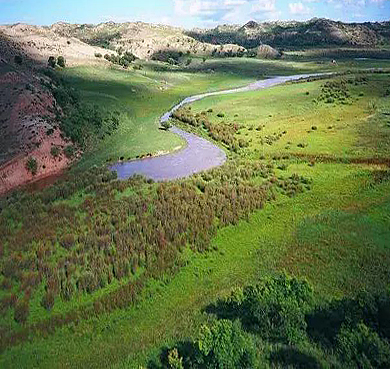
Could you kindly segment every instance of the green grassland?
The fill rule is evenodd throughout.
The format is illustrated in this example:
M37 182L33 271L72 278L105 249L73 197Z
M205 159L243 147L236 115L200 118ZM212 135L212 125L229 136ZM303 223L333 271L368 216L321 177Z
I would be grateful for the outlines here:
M203 310L218 298L228 295L233 287L254 283L261 277L285 271L294 276L306 278L314 288L320 301L348 296L353 297L361 291L380 292L389 289L390 241L390 177L388 167L390 155L389 99L387 92L390 87L390 75L366 73L363 81L360 74L331 78L337 83L330 102L320 98L327 80L288 84L261 91L209 98L192 104L188 114L203 114L212 125L223 128L236 123L239 127L233 136L248 143L244 147L232 152L221 141L215 141L228 152L230 161L243 160L247 163L267 163L274 168L274 175L281 187L274 190L276 198L237 222L217 229L206 251L187 247L180 253L180 269L149 279L137 302L123 308L81 319L56 329L54 333L34 333L21 344L8 347L0 356L0 367L84 368L90 367L138 368L152 358L157 358L162 348L195 336L201 324L216 319ZM66 70L66 78L79 89L86 100L121 111L122 120L118 131L87 152L75 169L82 169L108 161L171 150L183 143L173 135L158 129L158 117L176 102L189 95L243 85L268 75L291 74L332 70L329 64L227 59L206 61L207 67L216 69L214 73L206 72L204 64L197 60L188 70L148 63L143 71L127 71L81 68ZM92 302L129 282L128 278L138 280L145 270L141 268L133 275L113 282L92 293L83 293L66 302L58 297L52 311L47 311L39 304L45 290L43 284L30 301L29 324ZM104 189L92 191L80 186L71 196L57 202L58 206L68 206L82 219L88 201L96 201L103 209L100 214L109 217L109 192ZM145 184L139 187L128 182L122 192L118 189L115 195L119 207L134 196L154 196L157 186ZM295 173L310 179L310 185L302 192L290 194L283 190L283 178L287 179ZM369 66L366 61L345 60L337 65L337 71ZM1 319L2 324L11 325L17 332L21 325L13 321L13 312L10 308ZM309 348L324 362L333 358L305 341L300 346ZM177 122L182 126L204 136L210 134L206 129ZM205 179L200 174L182 182L189 184L201 182ZM348 96L344 99L339 90L341 80L345 80ZM53 259L66 255L66 250L58 247ZM254 177L251 184L261 184L265 178ZM276 347L264 345L263 352L272 352ZM23 229L22 223L11 225L14 230ZM381 61L380 66L387 67L388 63Z
M248 155L263 155L270 157L277 155L302 155L313 156L320 155L337 157L346 159L353 158L388 157L389 148L388 143L388 97L386 93L388 86L388 74L374 74L369 77L367 82L356 82L360 77L340 77L334 81L347 80L351 82L346 84L349 96L346 100L330 102L318 101L324 81L316 81L309 83L296 83L285 86L279 86L260 92L253 92L236 95L214 97L197 102L192 107L194 114L206 111L212 106L213 112L206 115L210 122L219 125L235 123L240 127L236 133L237 137L243 138L249 142ZM224 117L217 117L222 113ZM302 143L304 147L297 146ZM378 135L382 138L378 141Z
M81 169L88 168L92 165L101 165L107 162L115 162L121 158L126 159L159 154L177 149L184 145L183 141L173 134L158 129L159 117L167 111L176 103L188 96L204 92L208 92L246 85L251 82L271 76L321 72L342 72L369 66L365 61L343 62L334 67L328 62L320 64L312 61L303 62L289 61L273 61L250 59L228 58L224 59L211 59L204 62L196 58L189 67L172 66L154 62L142 63L143 70L126 70L115 68L78 67L65 69L62 73L69 84L81 92L81 97L84 102L97 105L109 111L117 111L121 112L119 128L109 136L89 147L78 164ZM384 67L385 63L380 60L370 64L371 67Z

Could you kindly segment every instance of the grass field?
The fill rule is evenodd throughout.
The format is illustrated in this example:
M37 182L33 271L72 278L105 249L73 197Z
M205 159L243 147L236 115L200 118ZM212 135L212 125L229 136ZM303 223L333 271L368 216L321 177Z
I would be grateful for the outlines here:
M336 77L334 81L351 78L352 82L346 84L347 100L340 99L339 84L334 89L331 103L320 99L326 80L292 84L261 91L209 98L192 104L190 113L194 115L212 109L207 118L214 126L226 126L236 122L240 127L234 135L248 141L248 146L230 154L230 160L241 158L253 162L273 163L277 178L288 177L295 173L311 179L310 189L291 198L277 191L276 199L236 224L219 229L211 242L211 251L205 253L195 252L187 248L181 255L183 265L176 274L149 280L141 298L135 305L66 325L47 337L32 336L31 341L7 349L0 357L0 367L84 368L89 367L138 368L159 355L162 348L196 335L200 325L215 318L203 310L219 297L229 294L232 287L255 283L260 277L285 271L295 276L307 278L318 294L319 301L354 295L363 290L375 292L389 289L390 241L390 177L388 167L390 154L389 99L386 95L390 85L389 74L366 74L364 81L354 76ZM172 135L158 130L157 118L175 102L186 96L203 91L220 89L245 84L259 77L256 67L263 68L263 75L292 74L329 69L328 65L312 63L278 62L272 68L273 62L248 61L243 65L241 60L214 61L207 61L210 68L219 62L224 72L198 73L203 64L194 64L191 71L159 71L156 65L149 65L141 72L125 72L114 70L73 69L66 72L69 79L82 90L88 100L127 112L118 132L87 154L77 166L83 168L124 157L171 150L182 143ZM85 198L82 191L64 203L80 207ZM351 66L363 66L357 61L344 61L336 69L342 72ZM180 124L206 137L207 130ZM90 301L88 295L82 295L74 304ZM97 292L103 294L117 287L113 284ZM66 305L55 304L57 311L66 309Z
M66 69L63 73L70 84L81 91L83 101L101 106L108 110L116 110L121 112L120 126L117 131L87 151L77 166L83 169L108 162L114 162L122 158L131 159L149 154L159 154L177 149L183 145L183 141L173 134L158 129L159 118L175 104L186 97L203 92L208 92L246 85L251 82L271 76L334 71L341 72L351 69L369 67L365 61L343 62L336 66L332 66L329 62L321 64L310 61L306 62L284 61L265 61L253 59L210 59L204 63L197 59L187 68L169 66L151 62L145 64L142 71L126 71L122 69L115 69L83 67ZM369 66L382 67L386 66L385 62L379 60Z

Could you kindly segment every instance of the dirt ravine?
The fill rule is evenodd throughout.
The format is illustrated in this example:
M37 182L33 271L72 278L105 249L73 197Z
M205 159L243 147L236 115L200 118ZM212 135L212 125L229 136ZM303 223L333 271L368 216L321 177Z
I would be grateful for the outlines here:
M41 142L39 147L27 154L22 153L0 166L0 195L5 193L22 185L36 181L61 172L71 164L71 160L69 159L62 153L56 158L51 154L51 148L54 146L58 147L61 151L67 144L61 136L59 130L56 130L52 135L46 136L44 132L40 132ZM38 165L37 173L34 175L26 168L26 164L29 158L33 158L37 161Z

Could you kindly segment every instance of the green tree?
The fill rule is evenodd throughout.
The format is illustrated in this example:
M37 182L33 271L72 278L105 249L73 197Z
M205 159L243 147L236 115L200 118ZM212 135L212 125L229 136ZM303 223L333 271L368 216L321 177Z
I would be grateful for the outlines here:
M171 127L171 125L169 121L165 121L161 123L162 128L165 130L169 130Z
M66 64L65 58L62 56L58 56L57 60L57 64L62 68L65 68Z
M229 320L219 320L211 326L205 325L201 327L200 333L195 345L197 351L196 358L196 362L200 368L219 369L253 368L255 360L254 348L252 343L244 334L238 321L233 323Z
M245 326L261 335L263 338L290 344L300 342L306 335L306 326L305 315L312 305L313 301L313 293L312 289L306 281L302 281L295 278L291 278L285 275L277 277L266 279L259 284L254 286L248 286L243 291L243 299L235 306L236 310L240 310L240 315Z
M50 68L55 68L56 64L56 60L54 56L50 56L48 60L48 66L52 67Z
M168 359L169 369L184 369L183 362L183 358L179 356L179 354L177 348L173 348L168 354Z
M52 146L50 151L52 156L55 158L57 158L60 154L60 148L57 146Z
M26 165L26 169L32 173L32 175L35 175L37 173L38 165L37 160L33 157L31 157L27 160Z
M22 56L18 55L15 55L14 57L14 61L16 64L21 65L23 61Z
M390 346L388 342L380 338L378 334L361 322L357 327L352 329L343 327L340 331L336 339L337 345L337 350L341 358L348 364L355 363L356 367L364 369L379 368L390 368Z

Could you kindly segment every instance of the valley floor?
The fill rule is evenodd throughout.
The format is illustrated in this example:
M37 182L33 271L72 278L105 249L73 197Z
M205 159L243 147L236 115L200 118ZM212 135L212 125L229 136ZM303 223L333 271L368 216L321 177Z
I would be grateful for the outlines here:
M183 143L172 134L158 130L156 119L175 102L194 93L243 85L262 76L332 70L314 63L218 61L209 60L207 68L225 68L231 72L205 74L194 71L157 71L154 67L130 76L119 71L82 68L67 70L67 78L82 91L83 96L110 109L120 109L124 117L118 131L87 153L71 172L74 177L67 188L60 184L37 195L30 201L27 195L17 195L9 200L7 212L1 215L6 226L0 229L5 241L1 255L3 263L22 254L25 261L31 252L40 252L44 261L64 271L62 278L73 270L60 260L75 262L74 278L78 278L85 266L89 257L90 250L82 245L81 238L69 247L61 244L67 228L79 235L93 226L99 236L104 227L124 226L114 207L126 209L133 201L135 210L126 214L126 224L139 216L137 209L145 207L145 214L153 211L153 204L145 202L144 198L166 201L170 214L175 214L175 196L170 204L169 194L176 194L182 212L188 211L193 197L208 211L213 194L232 185L231 203L240 197L240 191L266 187L270 197L248 214L243 208L237 219L223 223L225 212L214 203L218 217L211 239L194 236L196 247L184 235L185 247L180 246L174 266L155 276L148 269L148 261L138 262L136 271L92 292L82 289L68 300L57 295L51 311L40 306L46 287L44 280L38 285L29 302L30 313L25 323L15 323L13 316L14 307L6 308L0 321L2 338L9 337L0 357L0 367L83 368L139 368L158 358L162 349L196 336L201 324L216 320L205 309L220 297L228 295L233 287L255 283L262 277L283 272L308 280L313 287L318 301L355 296L363 290L372 293L388 291L390 276L390 119L390 73L357 72L368 61L341 61L335 71L355 70L347 75L278 86L268 90L208 98L183 109L173 122L183 128L212 140L226 151L229 159L225 166L176 183L161 185L131 181L113 185L103 174L97 174L98 182L77 183L77 174L94 165L171 150ZM79 307L91 306L132 280L141 280L147 271L150 275L136 303L85 317ZM35 207L37 220L54 218L57 233L44 232L40 243L27 233L42 235L17 210ZM307 338L297 349L310 351L324 368L334 359L333 354L320 349ZM50 327L32 329L23 337L24 328L77 309L81 311L68 325L53 320ZM10 277L13 286L8 291L2 275L0 297L4 302L10 291L21 296L25 295L23 288ZM264 165L262 174L249 174L245 171L257 165ZM120 247L118 242L114 251L102 249L114 262ZM260 351L267 357L276 346L265 344ZM31 249L17 248L17 242L30 241ZM64 200L49 200L54 193L60 193ZM266 367L279 368L283 366L266 361ZM150 265L159 269L166 259ZM155 232L160 232L163 226L157 222ZM27 262L14 265L28 269ZM390 66L386 61L381 61L381 67ZM73 224L67 220L71 216L76 218Z

